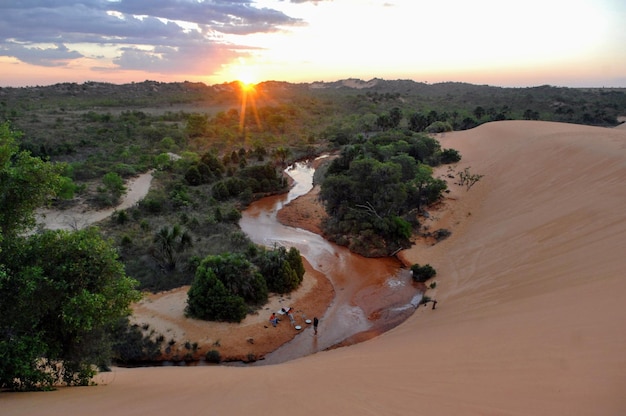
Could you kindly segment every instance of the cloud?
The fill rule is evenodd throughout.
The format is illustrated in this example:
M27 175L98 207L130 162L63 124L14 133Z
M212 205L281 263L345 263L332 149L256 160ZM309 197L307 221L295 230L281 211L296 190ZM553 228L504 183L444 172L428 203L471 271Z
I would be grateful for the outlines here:
M176 47L162 46L149 50L145 50L135 47L124 47L120 56L113 61L119 68L165 74L209 74L219 69L225 61L231 61L242 55L218 44L201 45L186 46Z
M246 53L239 46L226 42L223 37L234 34L239 35L276 32L286 27L301 25L302 21L270 8L256 7L252 0L79 0L71 2L64 0L24 0L17 2L0 2L0 56L9 56L34 65L51 66L69 65L72 60L88 55L89 44L117 50L117 56L111 60L122 69L130 69L173 72L198 68L198 59L209 67L216 67L216 60L233 59Z
M282 12L266 8L259 8L253 7L252 2L248 0L231 1L217 0L200 2L185 0L122 0L114 4L114 10L125 14L140 15L146 15L171 20L185 21L208 27L223 33L249 34L262 32L275 31L278 26L299 24L300 20L289 17Z
M15 57L23 62L35 65L50 67L66 65L67 61L83 57L83 55L76 51L69 50L65 45L60 44L50 48L27 47L17 44L0 45L0 55Z
M331 2L335 0L289 0L289 2L297 4L306 3L313 3L315 4L326 1L330 1Z

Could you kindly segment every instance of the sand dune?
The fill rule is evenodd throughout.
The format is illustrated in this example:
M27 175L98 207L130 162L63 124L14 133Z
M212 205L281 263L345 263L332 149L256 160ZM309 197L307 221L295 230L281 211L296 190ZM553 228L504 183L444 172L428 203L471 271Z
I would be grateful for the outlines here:
M626 411L626 303L622 299L626 290L626 131L546 122L504 121L441 136L442 145L460 150L464 159L457 169L467 167L486 176L468 192L456 186L448 200L451 237L432 247L417 246L403 255L408 262L430 263L438 270L437 287L432 294L439 302L436 310L420 307L411 319L382 336L358 345L317 354L280 365L249 368L216 367L121 369L102 375L99 387L63 389L49 393L0 394L0 413L10 415L50 415L75 414L106 415L239 415L243 414L270 415L625 415Z

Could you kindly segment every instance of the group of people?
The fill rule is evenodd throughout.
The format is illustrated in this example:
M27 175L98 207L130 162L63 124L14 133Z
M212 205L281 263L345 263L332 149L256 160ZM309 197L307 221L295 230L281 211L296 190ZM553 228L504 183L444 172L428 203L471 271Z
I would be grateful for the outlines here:
M293 315L293 308L289 307L290 308L281 308L280 313L288 316L292 325L295 325L295 319ZM269 320L273 327L276 327L280 321L276 313L272 313ZM314 333L317 334L319 321L317 317L313 318Z

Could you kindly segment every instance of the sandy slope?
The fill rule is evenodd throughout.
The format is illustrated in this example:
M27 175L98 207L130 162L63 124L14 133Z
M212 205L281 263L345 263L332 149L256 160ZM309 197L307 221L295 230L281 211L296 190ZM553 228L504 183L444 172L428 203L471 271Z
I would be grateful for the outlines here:
M464 157L457 170L471 165L471 171L487 175L469 192L454 186L447 204L449 212L441 214L454 232L450 238L432 247L419 246L403 254L407 262L431 263L438 271L437 310L421 308L407 322L375 339L354 346L321 353L281 365L249 368L216 367L121 369L102 375L100 387L65 389L49 393L0 394L1 415L57 415L68 414L113 415L168 415L175 414L230 415L249 414L264 415L615 415L626 414L626 313L624 269L626 265L626 131L542 122L508 121L484 125L471 131L448 134L441 138L443 146L459 149Z

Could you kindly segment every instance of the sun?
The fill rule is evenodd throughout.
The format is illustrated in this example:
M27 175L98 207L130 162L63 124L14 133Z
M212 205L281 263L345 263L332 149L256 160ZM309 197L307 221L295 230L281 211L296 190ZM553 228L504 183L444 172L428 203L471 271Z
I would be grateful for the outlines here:
M245 125L246 113L248 102L251 106L257 125L260 129L260 120L257 112L256 103L256 89L257 79L254 72L252 71L250 67L240 66L236 72L237 76L237 82L239 83L241 90L241 100L240 121L239 125L241 134L245 132Z
M253 90L255 86L258 81L254 73L248 66L244 68L239 68L239 71L237 73L237 79L241 86L243 90L248 91Z
M255 89L256 84L254 82L250 82L239 79L238 81L242 90L245 92L253 92Z

